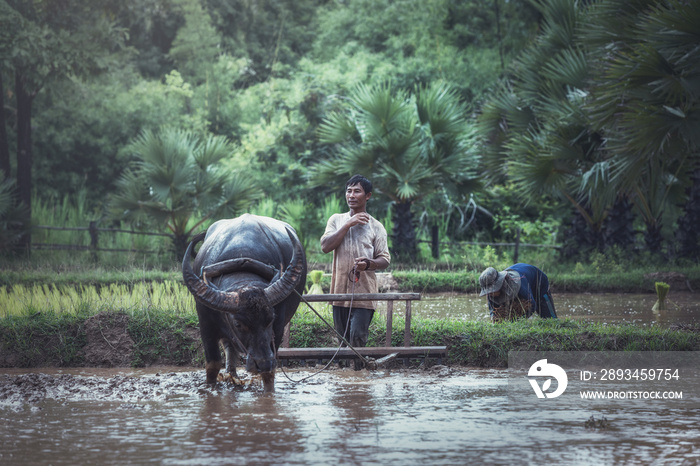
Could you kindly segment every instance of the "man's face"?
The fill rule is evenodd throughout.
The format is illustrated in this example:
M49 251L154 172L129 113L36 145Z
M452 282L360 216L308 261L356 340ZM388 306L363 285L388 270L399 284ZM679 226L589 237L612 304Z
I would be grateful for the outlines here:
M366 210L366 206L367 200L371 197L371 193L366 194L361 184L357 184L353 185L346 188L346 201L350 209L355 212L363 212Z

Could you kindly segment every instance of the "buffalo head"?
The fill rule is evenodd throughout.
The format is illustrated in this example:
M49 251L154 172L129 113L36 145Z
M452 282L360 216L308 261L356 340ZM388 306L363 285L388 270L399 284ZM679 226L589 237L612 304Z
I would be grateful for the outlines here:
M225 291L212 286L194 273L189 258L194 256L193 250L195 245L205 236L199 235L190 242L183 260L183 276L186 286L198 302L214 310L230 313L235 315L244 310L249 303L242 301L242 290L235 290ZM284 274L263 289L266 304L273 307L288 297L293 291L302 275L305 266L302 246L291 231L287 229L287 233L294 246L294 254ZM249 271L254 267L246 267L244 262L238 266L234 265L226 272L231 273L244 270ZM252 296L247 299L252 299L259 304L259 298L254 298ZM260 262L249 258L249 262L255 264Z

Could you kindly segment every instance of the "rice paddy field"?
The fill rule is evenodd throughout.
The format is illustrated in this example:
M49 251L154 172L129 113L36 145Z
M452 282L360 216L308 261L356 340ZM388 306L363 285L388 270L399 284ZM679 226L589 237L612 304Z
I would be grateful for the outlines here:
M43 279L0 286L0 367L71 366L100 365L99 361L86 359L84 348L89 345L89 323L99 322L98 343L118 348L116 341L128 340L128 353L119 360L136 367L157 363L200 365L203 360L199 343L197 318L192 297L175 274L166 274L155 280L128 280L104 282L86 277L81 281L67 275L53 283ZM411 321L411 339L414 346L448 346L448 364L487 367L506 367L508 351L700 351L700 328L696 325L674 328L646 327L630 324L612 324L565 319L547 320L538 318L495 325L487 321L414 317ZM333 322L329 306L315 302L313 311L302 303L290 326L290 347L331 347L337 345L333 332L322 321ZM386 334L386 317L379 311L371 324L368 346L383 346ZM392 345L402 347L405 323L402 311L394 314L392 325ZM119 334L115 341L105 337L109 331ZM117 332L111 328L118 324L122 325Z
M43 284L37 285L17 284L6 287L0 287L0 318L29 316L39 313L61 314L89 316L104 312L120 312L133 316L138 314L159 313L172 316L194 315L194 300L192 296L182 284L172 281L160 282L113 283L102 285L91 285Z

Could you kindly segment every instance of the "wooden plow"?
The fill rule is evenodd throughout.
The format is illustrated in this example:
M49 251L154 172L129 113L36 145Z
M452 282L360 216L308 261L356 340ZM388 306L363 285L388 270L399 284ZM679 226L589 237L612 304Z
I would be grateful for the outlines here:
M439 364L442 363L442 358L447 356L447 346L411 346L411 302L422 298L419 293L364 293L352 295L348 294L308 294L302 296L302 303L344 301L387 301L387 313L386 317L387 325L385 343L382 347L343 348L334 347L312 348L289 348L289 326L285 330L285 335L281 346L278 350L277 355L283 365L285 361L296 359L301 360L304 365L308 359L320 362L331 359L335 354L335 359L351 359L357 357L358 353L364 357L376 360L377 366L397 358L402 358L407 366L410 359L423 358L436 358ZM405 325L403 346L392 346L392 326L395 301L405 301Z

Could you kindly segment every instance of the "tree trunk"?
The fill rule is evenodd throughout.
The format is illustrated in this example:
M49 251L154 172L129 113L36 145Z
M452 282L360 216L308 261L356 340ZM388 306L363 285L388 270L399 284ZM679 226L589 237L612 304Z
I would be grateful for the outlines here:
M16 71L15 78L15 89L17 105L17 182L19 198L20 203L24 206L27 218L31 218L31 194L32 188L31 181L32 159L31 122L31 114L32 98L25 88L24 82L20 73ZM29 251L31 240L31 233L26 233L20 241L19 246Z
M696 169L692 178L692 185L686 189L687 199L684 209L684 215L678 219L678 228L676 232L676 240L678 244L677 253L677 257L696 261L700 259L700 249L698 227L700 224L700 169Z
M620 198L615 203L610 210L604 223L603 231L604 247L607 249L616 246L625 251L631 250L635 242L635 231L633 226L634 216L632 206L628 199L624 198Z
M411 201L398 203L394 202L392 205L393 215L392 248L392 260L402 261L412 263L416 261L417 257L417 246L415 230L411 208Z
M503 41L500 24L500 11L499 7L498 0L494 0L494 6L496 19L497 33L500 60L501 66L501 70L505 70L503 51Z
M11 171L9 149L9 143L7 135L5 112L4 95L5 91L1 71L0 73L0 168L4 173L4 179L6 180L11 177Z
M561 251L563 258L567 260L588 260L590 255L594 252L602 252L604 243L603 235L597 225L589 224L584 216L580 212L575 211L569 228L566 230Z
M644 234L644 237L647 250L653 255L662 254L663 239L661 231L661 225L659 221L655 223L646 223L646 230Z
M182 262L184 255L189 244L189 238L187 234L180 235L176 234L172 236L172 251L176 262Z

